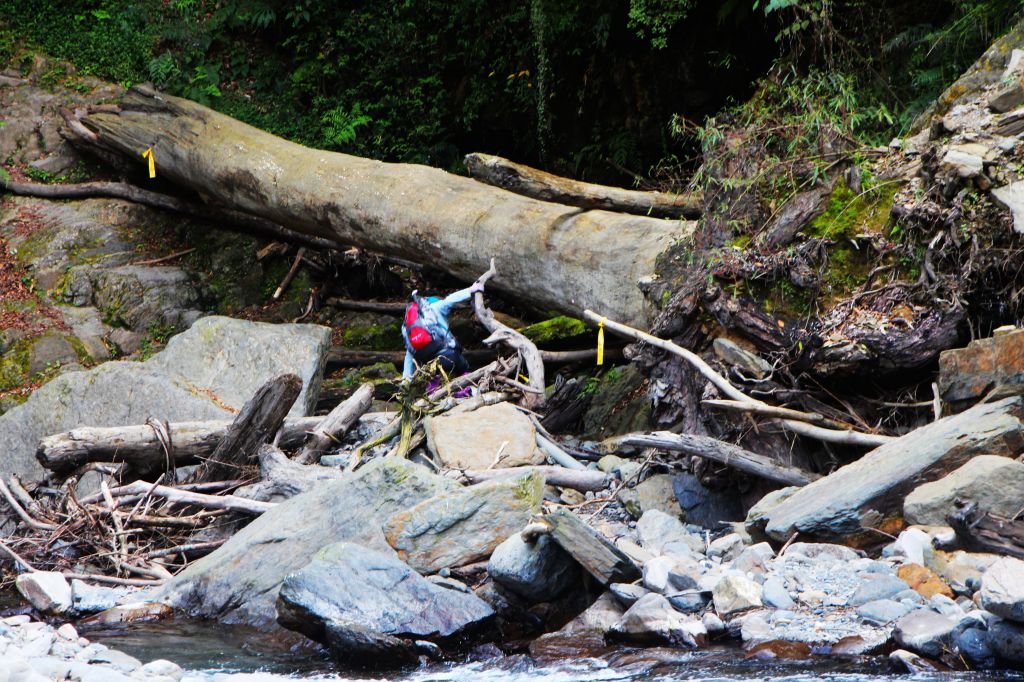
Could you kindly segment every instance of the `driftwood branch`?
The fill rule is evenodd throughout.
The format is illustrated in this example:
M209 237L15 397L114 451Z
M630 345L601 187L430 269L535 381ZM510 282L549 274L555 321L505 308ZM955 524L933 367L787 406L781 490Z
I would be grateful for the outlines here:
M536 392L524 394L523 405L533 410L544 404L545 374L544 364L536 345L522 334L497 321L492 312L485 306L482 292L477 291L473 297L473 304L476 317L491 334L484 343L492 343L500 341L517 350L525 362L527 367L529 386ZM489 269L475 281L482 286L497 273L492 257Z
M0 188L16 195L58 199L76 199L98 197L117 198L159 209L175 212L192 218L209 221L233 230L274 238L320 250L345 248L339 242L290 230L268 220L239 211L189 202L180 198L143 189L125 182L95 182L72 184L53 184L23 183L7 181L0 178Z
M279 502L304 492L323 482L340 480L345 474L337 468L302 464L287 457L282 451L270 444L264 444L258 454L260 469L260 481L237 491L237 496L265 502Z
M596 324L603 324L608 330L643 342L679 356L686 360L706 378L722 393L735 401L758 405L767 405L745 394L707 364L704 360L694 353L676 344L623 324L613 321L590 310L585 310L584 318ZM867 434L850 429L844 430L827 429L802 421L791 419L781 419L780 424L789 431L822 441L856 446L875 447L893 441L893 437L875 434Z
M787 485L803 486L818 478L815 474L781 464L771 458L746 450L738 446L709 437L665 432L658 432L651 434L639 434L626 436L618 440L625 445L655 448L674 451L711 460L764 479Z
M344 434L369 408L373 400L374 388L373 383L365 383L351 396L332 410L316 429L311 433L302 449L295 457L295 461L301 464L317 463L320 457L338 437Z
M542 466L524 466L500 469L476 470L452 470L445 475L472 484L509 477L518 477L529 471L537 471L544 475L546 484L565 488L569 488L581 491L599 491L607 489L614 478L600 471L587 469L579 470L570 469L560 466Z
M680 218L697 218L701 215L702 196L698 193L677 194L660 192L631 190L582 182L558 176L495 156L473 152L465 157L464 162L470 176L480 181L524 196L589 209L598 209L659 217Z
M109 492L112 497L116 497L152 495L163 498L171 502L190 505L208 509L219 509L240 512L253 515L259 515L274 507L274 504L241 498L233 495L209 495L161 485L154 486L150 483L143 481L137 481L131 484L110 489Z
M256 455L258 447L272 438L280 428L285 418L301 391L302 381L296 374L282 374L266 382L242 408L228 429L224 438L207 460L189 477L188 482L200 482L237 476L238 468L249 464Z
M165 455L160 439L148 425L130 425L115 427L83 427L46 437L40 443L36 457L43 466L59 475L66 475L87 464L101 462L127 463L136 471L161 471L165 463ZM209 457L224 438L231 423L227 421L175 422L168 424L172 447L172 454L178 466L195 464L201 459ZM278 445L285 449L300 447L310 433L318 429L326 417L316 416L286 420L279 432ZM368 413L362 419L375 419L388 413Z

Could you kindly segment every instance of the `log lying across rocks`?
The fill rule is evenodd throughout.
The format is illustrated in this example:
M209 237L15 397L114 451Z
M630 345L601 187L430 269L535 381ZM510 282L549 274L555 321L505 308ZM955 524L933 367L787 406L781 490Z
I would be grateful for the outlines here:
M693 219L700 217L702 210L702 197L700 193L677 194L664 192L631 190L582 182L558 176L495 156L481 153L472 153L465 157L464 162L470 176L483 182L532 198L590 209L599 209L660 217Z
M134 86L117 107L104 107L68 121L76 144L107 159L115 158L143 170L142 150L153 148L157 176L192 190L213 203L267 219L292 230L431 265L469 281L483 270L493 254L502 254L494 288L541 307L579 316L586 307L600 308L629 323L646 325L646 309L637 282L654 273L656 259L675 240L692 232L692 224L606 211L590 210L533 199L426 166L387 163L304 147L257 129L194 102L166 95L144 86Z
M329 413L326 417L310 434L301 451L294 457L299 464L306 464L318 462L320 456L338 436L344 434L369 408L373 400L374 390L373 383L364 383L355 393Z
M165 465L166 454L153 428L147 425L131 425L120 427L82 427L43 438L37 451L37 458L43 466L61 477L91 462L127 463L136 471L160 471ZM177 466L190 465L210 456L224 437L231 423L225 420L169 423L171 450ZM316 430L326 417L316 416L286 420L278 433L278 447L289 449L301 446L308 434ZM391 413L365 413L362 420L383 420Z
M817 475L799 468L785 465L770 458L744 449L738 446L705 436L659 432L650 434L635 434L618 439L624 445L655 448L677 452L714 461L763 479L786 485L803 486L818 478Z
M583 491L600 491L608 488L614 478L603 472L589 469L575 470L560 466L538 465L484 470L452 470L446 474L451 477L472 484L509 477L520 477L529 471L536 471L545 476L545 484Z

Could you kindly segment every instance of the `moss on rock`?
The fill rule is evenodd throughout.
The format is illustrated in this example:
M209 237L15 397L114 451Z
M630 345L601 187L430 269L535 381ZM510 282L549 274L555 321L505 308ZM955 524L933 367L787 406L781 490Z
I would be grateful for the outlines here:
M578 319L567 316L558 316L545 321L530 325L519 330L524 335L536 344L542 344L568 340L588 334L590 330L586 324Z

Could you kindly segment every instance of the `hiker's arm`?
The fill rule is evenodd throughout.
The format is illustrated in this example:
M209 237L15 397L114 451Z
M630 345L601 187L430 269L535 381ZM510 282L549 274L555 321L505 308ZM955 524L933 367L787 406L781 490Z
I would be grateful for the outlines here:
M470 299L475 291L482 290L482 287L475 284L462 290L456 291L446 297L435 305L439 313L447 317L453 307Z
M406 379L412 376L416 370L415 362L412 354L407 351L404 362L403 375L403 379Z

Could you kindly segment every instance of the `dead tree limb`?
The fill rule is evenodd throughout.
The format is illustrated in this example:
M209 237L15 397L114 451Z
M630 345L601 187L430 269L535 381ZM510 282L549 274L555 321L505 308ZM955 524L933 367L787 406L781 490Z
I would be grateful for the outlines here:
M665 432L657 432L650 434L636 434L623 437L618 441L625 445L654 448L678 452L711 460L761 478L785 485L801 486L806 485L819 476L795 467L786 466L768 457L748 451L738 446L709 437Z
M0 188L16 195L58 199L78 199L98 197L117 198L159 209L175 212L193 218L213 222L233 230L282 240L320 250L344 248L342 244L329 239L313 236L285 228L271 221L239 211L208 205L197 204L169 195L143 189L125 182L97 182L70 184L57 184L21 183L0 179Z
M535 392L524 394L523 405L531 410L543 406L545 386L545 370L543 361L535 344L522 334L497 321L492 312L484 305L483 294L480 290L473 295L473 304L476 317L491 334L484 341L485 345L501 341L517 351L523 359L527 367L529 386ZM493 257L490 262L490 268L475 281L482 286L497 273Z
M595 324L602 325L611 331L646 343L679 356L686 360L716 387L722 393L733 400L750 404L767 405L743 393L709 365L699 356L691 351L676 344L623 324L613 321L590 310L585 310L584 315L585 319ZM843 430L828 429L805 422L791 419L782 419L779 423L786 429L795 433L819 440L835 443L868 447L875 447L896 440L890 436L858 432L851 429Z
M314 431L309 436L301 451L294 457L295 461L301 464L317 463L320 457L338 437L344 434L369 408L372 402L374 393L374 385L370 383L365 383L351 396L332 410Z
M266 382L242 408L228 429L224 438L214 451L188 479L190 483L236 477L240 466L247 466L256 455L258 447L272 439L279 429L301 390L303 381L295 374L282 374Z
M471 153L465 157L464 162L470 176L485 183L531 198L589 209L598 209L659 217L696 219L702 212L702 196L698 193L677 194L651 191L641 191L593 184L558 176L495 156L479 153Z
M579 470L570 469L560 466L539 466L524 466L500 469L478 470L452 470L445 475L472 484L508 477L521 476L529 471L536 471L544 474L546 484L583 491L599 491L607 489L613 481L613 477L600 471L587 469Z
M148 494L163 498L171 502L190 505L208 509L219 509L240 512L253 515L259 515L274 507L274 504L247 499L231 495L209 495L161 485L154 486L150 483L143 481L137 481L131 484L114 488L109 491L112 497L140 496Z
M127 463L136 471L146 472L163 471L165 456L160 440L148 425L131 425L115 427L82 427L43 438L37 451L37 458L43 466L60 476L67 475L86 464L101 462ZM174 422L169 425L173 455L178 466L190 465L210 456L226 435L231 422L225 421ZM309 434L318 428L326 417L316 416L286 420L280 430L278 444L281 448L289 449L301 446ZM388 413L367 413L362 419L375 419Z
M344 475L338 468L301 464L287 457L282 451L270 444L261 445L258 455L260 468L260 481L237 491L236 496L266 502L279 502L304 492L323 482L340 480Z
M333 347L327 355L327 367L361 367L386 362L400 366L404 361L405 351L374 351L352 350L340 347ZM576 362L593 361L596 357L596 349L583 349L579 350L559 351L538 350L545 364L566 364ZM480 349L463 351L464 357L472 364L492 361L499 355L498 351L491 349ZM606 361L617 361L623 358L622 349L606 349L604 356Z

